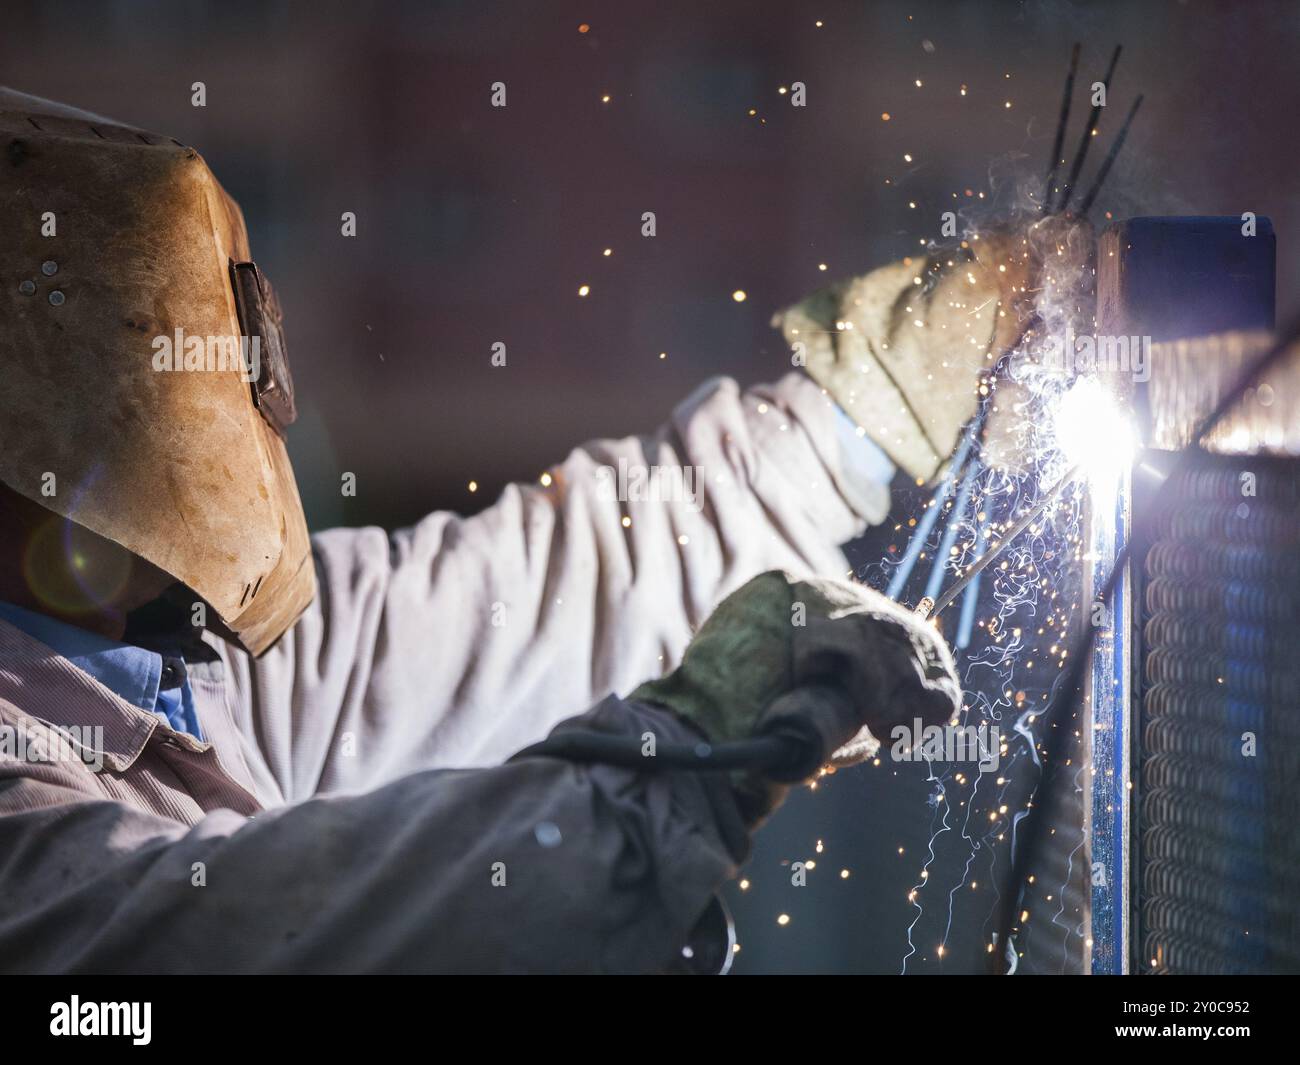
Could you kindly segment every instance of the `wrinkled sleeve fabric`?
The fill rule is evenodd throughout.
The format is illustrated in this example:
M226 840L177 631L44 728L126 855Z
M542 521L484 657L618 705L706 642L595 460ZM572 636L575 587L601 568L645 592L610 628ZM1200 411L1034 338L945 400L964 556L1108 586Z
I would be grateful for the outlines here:
M750 577L767 569L840 577L849 569L840 546L887 515L889 463L860 461L870 442L845 438L842 415L816 384L794 372L772 385L744 391L728 378L708 381L678 407L667 424L647 436L589 443L549 470L549 484L511 485L491 508L469 518L438 512L393 536L375 528L330 530L314 538L321 594L294 628L260 660L223 648L234 682L233 709L246 733L254 737L285 799L364 787L422 767L493 765L542 736L563 717L611 692L622 692L675 666L692 633L719 600ZM695 490L653 494L631 488L632 478L655 467L677 472L665 483Z
M746 837L729 792L699 775L581 766L548 758L522 757L492 769L419 771L366 794L323 797L249 817L218 809L190 825L92 795L72 770L0 760L0 971L25 973L218 972L645 972L665 970L681 955L696 922L744 852ZM611 698L567 724L637 737L649 731L666 742L685 742L695 734L664 710Z

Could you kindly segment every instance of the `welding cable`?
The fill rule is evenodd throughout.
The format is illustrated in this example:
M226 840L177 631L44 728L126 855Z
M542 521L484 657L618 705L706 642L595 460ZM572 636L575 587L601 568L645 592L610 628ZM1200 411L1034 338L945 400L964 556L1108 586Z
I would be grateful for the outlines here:
M647 771L678 770L707 771L727 771L744 768L765 770L785 763L791 757L787 738L779 735L762 736L749 739L716 744L701 741L695 744L657 744L654 755L646 755L642 739L582 729L573 729L558 733L520 751L514 758L550 757L583 763L599 763Z
M717 772L747 770L760 772L780 784L805 780L823 766L830 756L810 726L803 728L797 718L784 717L774 727L750 738L714 743L702 739L696 743L657 743L652 754L647 754L641 736L618 735L589 729L573 728L555 732L549 737L518 752L513 758L548 757L579 763L599 763L648 772L672 771Z
M1044 773L1030 795L1023 821L1023 836L1017 852L1014 847L1008 883L1000 894L1002 901L995 940L1000 949L989 954L990 965L994 973L1004 973L1002 951L1014 951L1011 941L1031 867L1047 834L1059 790L1045 786L1054 767L1063 764L1064 746L1076 733L1069 727L1046 728L1041 757ZM1161 514L1161 504L1175 473L1182 473L1191 455L1261 376L1284 358L1300 336L1300 318L1295 319L1246 370L1210 413L1195 427L1190 446L1173 455L1171 469L1155 487L1147 514ZM1068 668L1039 719L1045 723L1057 723L1080 689L1100 626L1086 625L1070 651ZM1096 600L1108 604L1123 576L1139 529L1135 531L1117 552L1114 562ZM1199 787L1215 774L1196 779ZM1226 787L1240 789L1241 783L1234 781ZM1197 773L1193 764L1188 771Z

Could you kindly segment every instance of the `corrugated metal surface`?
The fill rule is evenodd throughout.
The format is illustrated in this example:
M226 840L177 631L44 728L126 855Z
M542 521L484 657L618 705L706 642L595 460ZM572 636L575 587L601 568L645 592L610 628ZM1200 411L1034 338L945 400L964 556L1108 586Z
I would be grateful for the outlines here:
M1295 801L1300 762L1300 463L1286 460L1202 456L1167 489L1170 504L1154 517L1153 535L1140 568L1144 579L1139 840L1139 966L1142 971L1168 973L1244 973L1300 970L1300 823Z

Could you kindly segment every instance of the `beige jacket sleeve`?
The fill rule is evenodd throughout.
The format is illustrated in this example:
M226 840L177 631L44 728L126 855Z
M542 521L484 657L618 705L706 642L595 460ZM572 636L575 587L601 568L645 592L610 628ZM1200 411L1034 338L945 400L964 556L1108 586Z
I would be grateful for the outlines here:
M838 577L848 569L840 546L887 513L890 466L854 449L873 447L843 430L847 421L813 381L794 372L775 384L743 392L730 379L708 381L676 409L669 422L650 435L586 444L549 470L550 484L510 485L492 507L468 519L441 511L394 535L375 528L331 530L315 537L320 595L297 625L259 661L225 647L237 723L258 747L285 800L373 786L419 768L492 766L545 735L555 724L610 693L621 693L675 666L691 634L720 599L753 575L771 568Z
M364 794L321 797L256 813L203 754L164 738L151 726L129 768L96 774L74 760L31 763L0 754L0 973L529 972L592 973L659 972L682 965L685 945L714 972L727 958L726 940L698 925L712 895L745 854L746 832L726 784L708 774L652 773L533 757L486 769L418 771ZM666 711L609 698L567 725L637 738L648 729L667 743L688 742L695 734ZM67 706L100 713L114 697L64 661L46 663L39 693L43 711L58 720ZM25 718L0 699L0 721Z

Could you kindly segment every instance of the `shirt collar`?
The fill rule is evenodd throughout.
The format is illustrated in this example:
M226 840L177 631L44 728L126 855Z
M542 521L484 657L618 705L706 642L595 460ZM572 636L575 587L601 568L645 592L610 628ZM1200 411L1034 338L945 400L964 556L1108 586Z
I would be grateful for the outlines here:
M0 617L56 652L120 697L140 709L153 713L157 705L162 668L162 656L155 652L109 639L41 614L0 602Z

